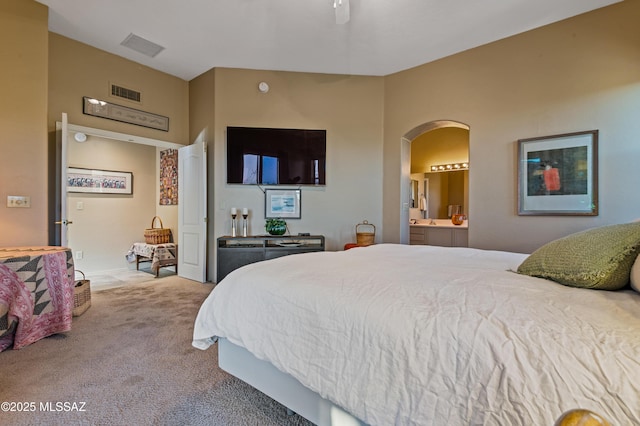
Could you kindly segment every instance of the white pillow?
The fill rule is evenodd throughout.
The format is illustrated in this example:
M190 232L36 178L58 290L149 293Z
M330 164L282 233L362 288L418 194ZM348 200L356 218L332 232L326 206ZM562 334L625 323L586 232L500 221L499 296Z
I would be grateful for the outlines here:
M630 274L630 284L633 289L639 292L640 292L640 256L638 256L632 266Z

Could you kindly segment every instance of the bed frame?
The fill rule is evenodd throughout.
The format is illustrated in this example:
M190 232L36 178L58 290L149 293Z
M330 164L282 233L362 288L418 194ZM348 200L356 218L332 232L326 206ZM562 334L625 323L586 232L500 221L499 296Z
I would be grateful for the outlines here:
M218 363L220 368L252 386L285 406L290 414L294 412L307 419L319 426L366 426L366 424L333 403L307 388L291 376L279 370L267 361L260 360L244 348L230 342L221 337L218 341Z

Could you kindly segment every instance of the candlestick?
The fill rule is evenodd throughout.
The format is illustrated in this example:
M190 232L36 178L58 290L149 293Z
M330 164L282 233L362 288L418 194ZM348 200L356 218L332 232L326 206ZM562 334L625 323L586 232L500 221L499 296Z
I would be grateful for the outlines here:
M231 235L232 237L236 237L237 231L237 223L236 218L237 214L237 210L235 207L231 209L232 222Z
M247 208L243 208L242 212L243 220L243 237L247 237L248 231L248 220L247 222L248 214L248 210Z

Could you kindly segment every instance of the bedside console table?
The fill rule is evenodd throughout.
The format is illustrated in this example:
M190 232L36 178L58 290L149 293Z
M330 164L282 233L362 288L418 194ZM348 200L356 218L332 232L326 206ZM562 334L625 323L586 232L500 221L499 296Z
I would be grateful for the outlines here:
M217 282L221 281L228 273L247 264L293 254L322 251L326 250L324 236L313 235L309 236L282 236L260 235L259 236L237 237L225 236L217 238Z

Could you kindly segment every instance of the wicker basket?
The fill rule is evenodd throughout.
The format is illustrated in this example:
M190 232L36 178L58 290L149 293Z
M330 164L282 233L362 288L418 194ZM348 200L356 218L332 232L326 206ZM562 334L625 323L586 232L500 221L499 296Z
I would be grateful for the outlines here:
M375 236L375 225L371 224L365 219L363 222L356 225L356 229L357 245L360 246L368 246L374 244Z
M77 270L75 271L81 273L83 278L75 281L74 292L74 307L72 311L72 316L79 316L83 314L91 305L91 299L90 280L85 279L85 274L81 271Z
M163 228L163 224L161 218L155 215L151 223L151 228L147 228L144 232L145 242L148 244L165 244L170 242L171 234L171 230ZM156 228L154 224L157 218L160 223L160 227Z

